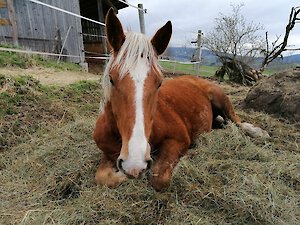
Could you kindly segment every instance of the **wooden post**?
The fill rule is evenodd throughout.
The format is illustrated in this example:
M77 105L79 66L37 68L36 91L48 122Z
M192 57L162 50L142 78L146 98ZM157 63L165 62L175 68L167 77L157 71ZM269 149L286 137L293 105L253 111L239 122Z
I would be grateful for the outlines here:
M197 74L199 74L201 58L201 54L202 40L202 31L200 30L198 30L197 39L196 41L192 41L191 43L195 43L197 46L195 52L193 56L193 61L196 62L195 67L195 68L197 72Z
M66 41L69 35L70 31L72 27L73 26L69 26L68 31L67 29L67 34L66 35L63 43L60 51L59 56L57 60L57 63L59 63L61 58L61 56L63 53L64 48L66 43Z
M59 53L62 47L62 42L61 33L60 29L57 29L57 34L56 38L57 42L56 49L56 53Z
M9 19L12 27L12 36L13 44L17 46L18 46L18 33L17 26L16 15L14 5L14 0L7 0L7 4L8 12Z
M82 26L81 19L78 18L74 21L76 21L74 29L76 31L75 34L78 35L76 41L78 43L77 46L78 46L79 64L84 70L84 71L88 71L88 64L85 59L84 45L83 41L82 30ZM73 4L74 9L73 7L74 12L80 13L80 8L79 1L75 1L77 2ZM61 39L60 40L60 44L62 44Z
M106 38L104 37L105 35L105 31L104 26L100 25L99 24L100 28L100 35L102 36L101 38L103 49L103 53L106 55L108 51L107 52L107 47ZM105 22L104 20L104 16L105 16L103 12L103 9L102 0L97 0L97 5L98 11L99 21L103 23Z
M145 34L145 26L144 13L145 13L143 8L143 4L138 4L138 8L141 8L138 10L139 16L140 28L140 32L144 34Z

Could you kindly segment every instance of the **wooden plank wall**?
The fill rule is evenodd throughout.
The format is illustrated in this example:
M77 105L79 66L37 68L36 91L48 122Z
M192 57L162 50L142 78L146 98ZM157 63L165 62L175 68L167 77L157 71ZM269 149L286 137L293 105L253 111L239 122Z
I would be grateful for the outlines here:
M14 0L19 41L19 45L36 51L51 52L58 52L70 26L71 27L69 35L66 42L65 49L63 53L67 54L80 56L80 58L69 58L68 61L79 63L84 61L83 43L81 22L80 18L75 17L55 10L47 7L30 2L27 0ZM79 0L42 0L42 2L70 11L77 14L80 14ZM11 28L8 26L0 26L0 41L11 43ZM60 33L61 39L60 41L58 33Z

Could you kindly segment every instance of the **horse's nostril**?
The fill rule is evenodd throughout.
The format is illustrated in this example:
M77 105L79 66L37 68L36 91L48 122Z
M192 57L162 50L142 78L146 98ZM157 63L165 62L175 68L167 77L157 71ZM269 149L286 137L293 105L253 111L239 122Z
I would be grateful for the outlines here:
M123 159L118 159L117 162L117 167L119 171L124 171L122 167Z
M150 170L151 167L153 163L153 160L151 159L146 161L147 165L146 170Z

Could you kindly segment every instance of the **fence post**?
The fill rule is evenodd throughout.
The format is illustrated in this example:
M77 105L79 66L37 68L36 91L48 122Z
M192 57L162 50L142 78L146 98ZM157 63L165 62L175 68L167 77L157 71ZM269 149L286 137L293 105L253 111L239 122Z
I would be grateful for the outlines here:
M145 34L145 26L144 13L145 13L143 8L143 4L138 4L138 8L140 8L138 11L139 15L140 29L141 33Z
M192 41L191 43L195 43L197 46L195 52L193 56L193 61L197 63L195 64L194 64L196 68L195 68L197 72L197 74L199 74L201 58L201 54L202 40L202 31L200 30L198 30L197 39L196 41Z

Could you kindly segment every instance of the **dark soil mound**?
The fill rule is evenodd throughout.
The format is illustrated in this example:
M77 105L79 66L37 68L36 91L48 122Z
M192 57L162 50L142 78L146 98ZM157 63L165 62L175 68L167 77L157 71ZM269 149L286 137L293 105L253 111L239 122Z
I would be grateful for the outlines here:
M281 72L269 77L263 79L258 82L249 92L246 97L244 101L244 108L251 108L257 111L264 111L264 112L288 119L292 122L296 121L300 121L300 68L292 70Z

